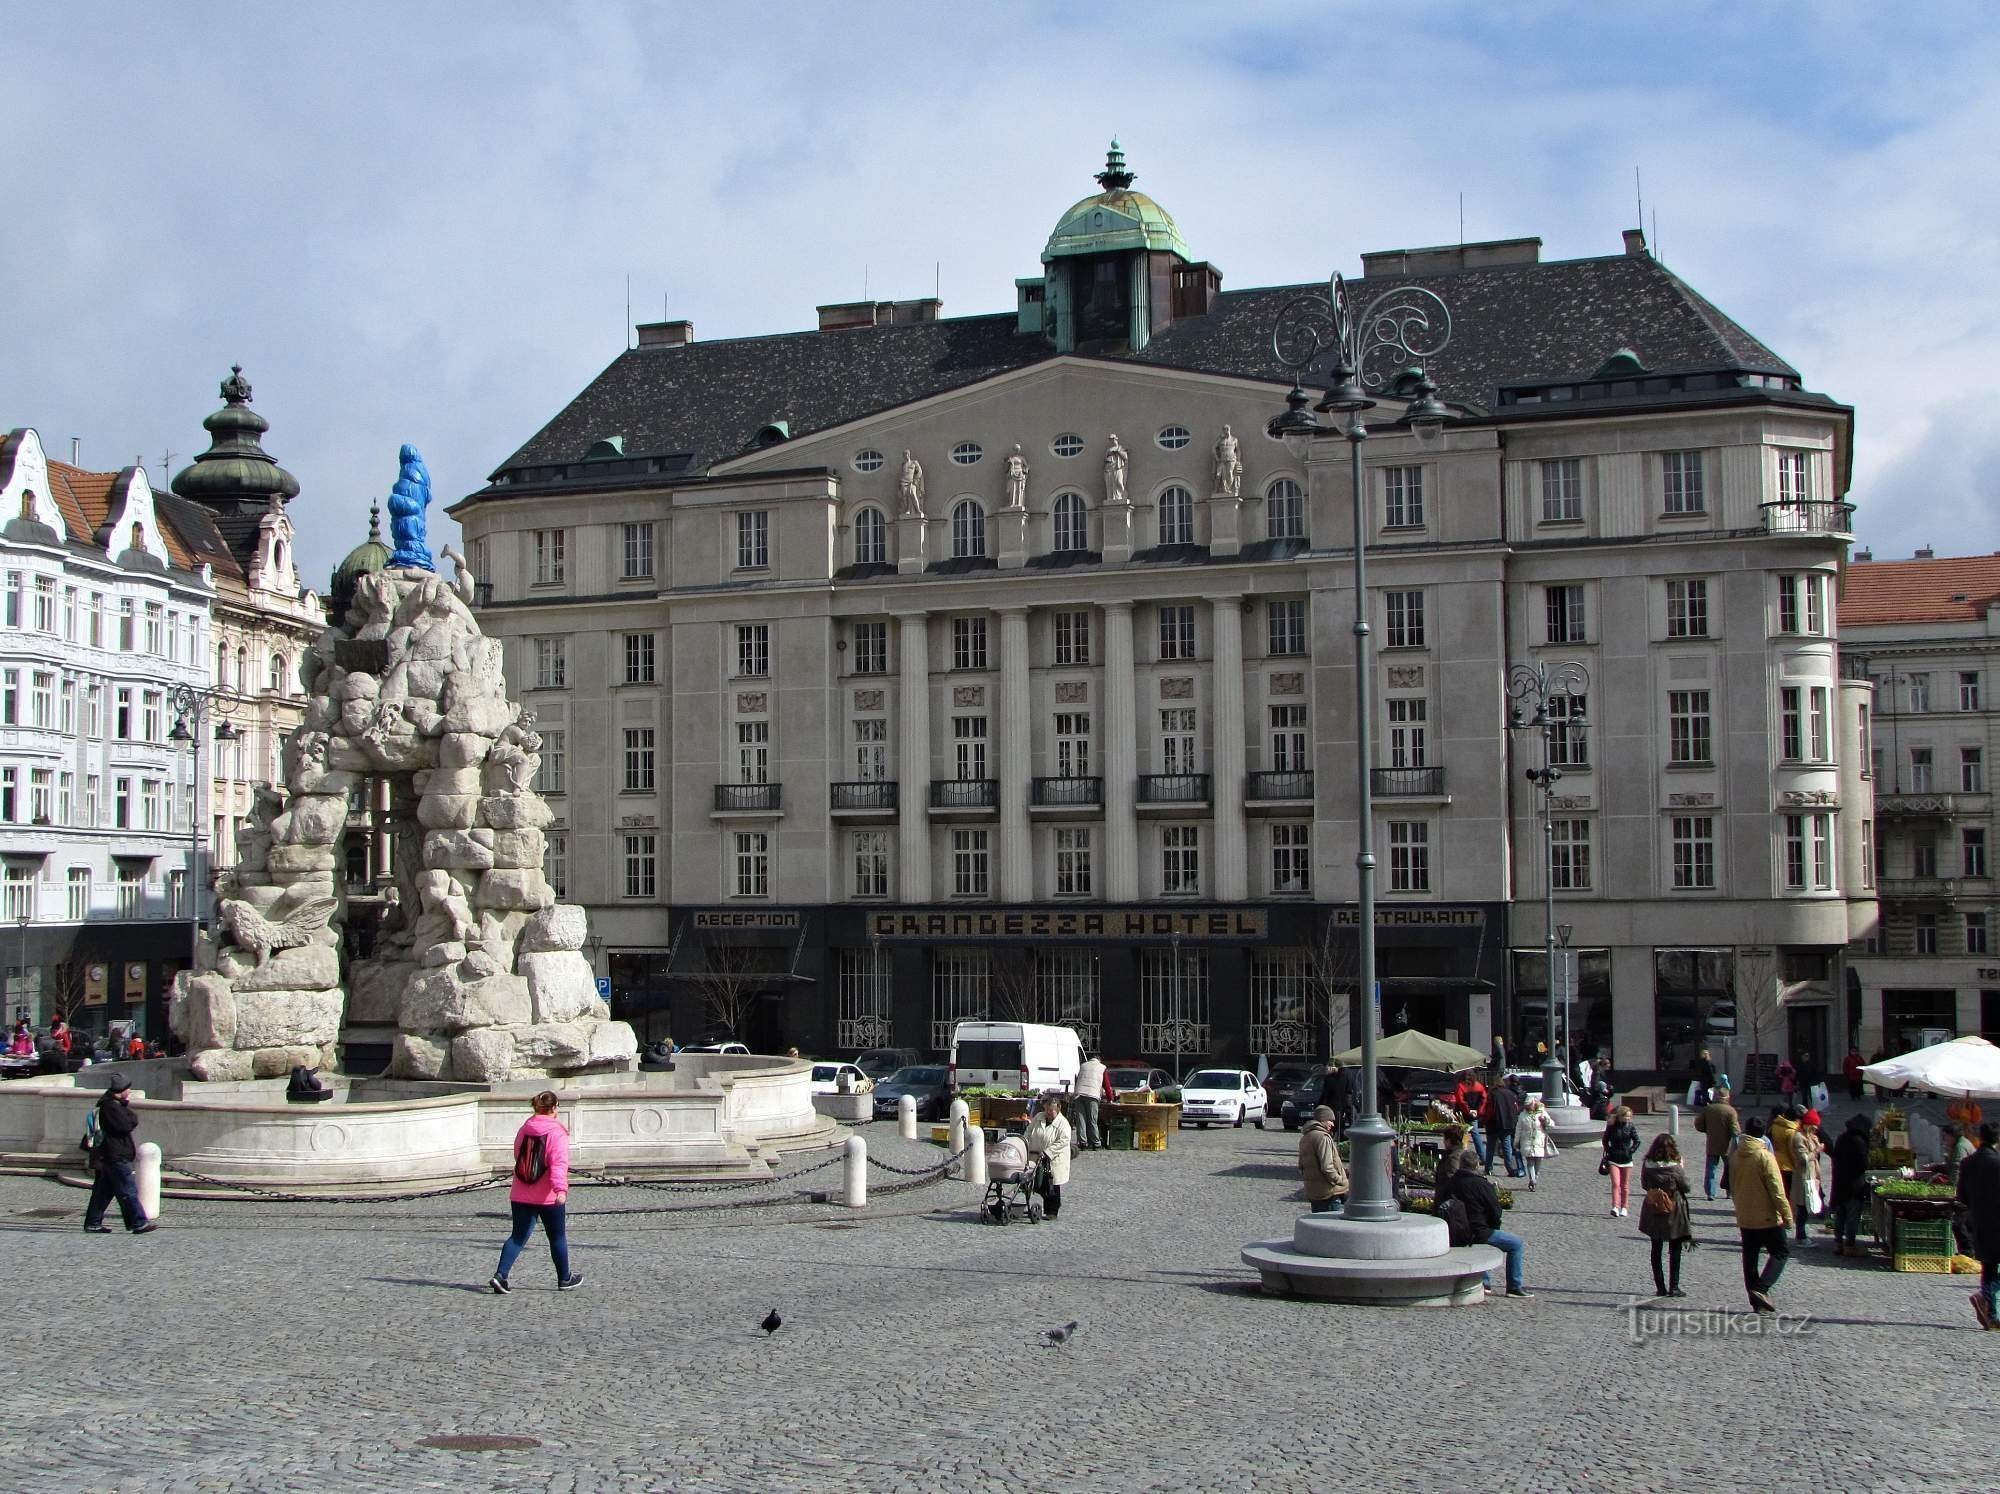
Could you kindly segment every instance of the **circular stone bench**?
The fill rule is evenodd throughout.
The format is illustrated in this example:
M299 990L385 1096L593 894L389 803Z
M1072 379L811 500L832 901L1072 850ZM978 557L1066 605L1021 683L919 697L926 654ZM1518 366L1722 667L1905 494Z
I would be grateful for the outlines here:
M1484 1275L1504 1269L1504 1254L1490 1245L1450 1247L1443 1222L1425 1216L1405 1215L1379 1222L1347 1221L1333 1214L1308 1214L1295 1222L1293 1239L1253 1242L1242 1249L1241 1260L1260 1273L1263 1292L1354 1304L1388 1306L1461 1306L1484 1300Z

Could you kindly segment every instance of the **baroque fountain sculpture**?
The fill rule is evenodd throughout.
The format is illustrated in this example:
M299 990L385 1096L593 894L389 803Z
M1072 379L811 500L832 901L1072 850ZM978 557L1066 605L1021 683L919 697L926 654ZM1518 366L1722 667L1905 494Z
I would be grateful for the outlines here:
M386 569L361 578L351 607L318 638L300 666L309 701L304 720L282 747L283 784L260 791L233 866L217 876L218 913L195 972L177 979L169 1016L197 1078L213 1081L279 1077L297 1065L334 1071L342 1023L396 1027L391 1073L398 1078L485 1081L630 1067L638 1046L629 1025L611 1020L584 954L584 909L558 903L542 872L547 805L532 787L542 742L531 717L507 697L498 641L485 638L469 608L474 582L459 556L453 582L435 574L425 537L430 477L416 448L405 444L389 505L395 551ZM384 927L370 956L342 969L341 936L346 910L341 864L350 793L389 781L399 927Z

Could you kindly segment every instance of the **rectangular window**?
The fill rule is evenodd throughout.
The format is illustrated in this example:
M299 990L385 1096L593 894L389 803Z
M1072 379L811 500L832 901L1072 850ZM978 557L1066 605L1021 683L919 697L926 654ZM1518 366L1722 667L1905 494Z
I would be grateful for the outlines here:
M955 777L961 781L977 781L986 779L987 718L983 715L975 716L954 716L952 720Z
M1055 891L1058 896L1090 896L1093 892L1092 833L1088 827L1056 828L1055 835Z
M1698 450L1664 452L1662 456L1663 490L1663 507L1666 514L1699 514L1705 511L1703 453Z
M144 608L145 652L156 657L163 656L165 651L164 610L160 604L147 603Z
M1389 857L1389 890L1393 892L1428 892L1431 888L1427 821L1388 821Z
M1879 872L1877 850L1875 845L1872 819L1862 819L1860 823L1861 876L1863 887L1872 887Z
M12 824L18 820L20 805L18 791L19 785L17 768L11 765L0 768L0 823Z
M1959 749L1960 765L1960 787L1962 792L1973 793L1984 792L1983 747L1963 747Z
M531 537L534 571L534 583L538 585L562 584L566 578L566 531L561 529L532 530Z
M1781 574L1777 579L1779 590L1779 632L1820 636L1826 634L1827 612L1827 575L1819 572Z
M566 687L566 639L559 637L538 637L533 640L536 688L557 689Z
M736 513L736 569L763 569L769 566L769 513L762 510Z
M1271 826L1271 890L1274 895L1301 895L1311 892L1310 826L1305 823L1278 822Z
M989 885L989 832L984 829L954 829L951 833L954 896L987 896Z
M652 792L655 786L655 733L653 728L624 728L623 733L623 787L625 792Z
M766 831L739 831L733 833L734 855L734 895L738 897L767 897L769 893L769 837Z
M1912 673L1907 678L1909 709L1910 713L1925 713L1931 709L1931 676L1927 673Z
M539 766L533 784L534 789L540 794L561 794L565 792L566 734L564 729L538 728L542 741Z
M1169 775L1193 774L1199 772L1197 713L1194 707L1171 707L1160 710L1160 772Z
M1911 781L1910 789L1911 793L1931 793L1934 789L1934 751L1928 747L1912 747L1910 751Z
M1427 700L1423 697L1391 697L1386 703L1388 725L1390 766L1394 768L1414 768L1427 766Z
M1163 831L1162 893L1166 895L1191 895L1200 893L1200 831L1197 825L1169 825Z
M91 897L91 871L87 866L72 866L67 869L66 880L66 919L71 922L81 922L86 920L89 913Z
M889 832L876 830L854 831L852 838L854 877L854 896L866 898L886 897L889 893Z
M1270 770L1274 772L1304 773L1310 769L1307 707L1299 703L1269 706L1271 759Z
M1419 590L1392 590L1385 593L1386 626L1384 643L1386 647L1425 647L1424 593Z
M1778 497L1782 503L1802 503L1812 498L1810 453L1800 450L1779 451L1777 459Z
M1988 876L1986 830L1982 827L1964 827L1961 832L1961 859L1962 875L1969 878L1984 878Z
M1585 819L1557 819L1551 821L1550 853L1552 886L1558 890L1588 890L1591 886L1591 822Z
M129 687L117 687L115 695L114 738L119 741L129 741L134 739L135 724L133 706L133 690Z
M1964 941L1966 954L1989 954L1988 915L1984 912L1967 912L1964 916Z
M1088 665L1091 661L1091 640L1090 613L1086 610L1063 610L1053 614L1053 655L1055 665Z
M133 828L133 799L132 778L119 775L114 782L113 824L115 828Z
M86 601L86 625L87 641L90 647L95 648L101 647L103 639L104 604L105 600L101 593L91 592Z
M135 616L135 604L132 598L122 598L120 604L118 639L118 646L121 651L129 654L136 650Z
M888 662L887 656L888 624L882 621L860 621L852 624L853 655L853 670L859 674L882 674L887 672Z
M56 629L56 603L55 580L49 576L36 576L34 584L34 628L39 632L54 633Z
M58 778L58 795L56 809L56 822L65 825L74 824L74 791L75 775L69 771L62 771Z
M1963 711L1977 711L1981 709L1981 686L1979 673L1975 671L1959 671L1958 676L1959 709Z
M56 698L55 693L56 679L53 672L36 671L31 674L30 711L30 721L33 726L52 730L56 724ZM159 696L149 695L149 702L157 702Z
M624 896L629 899L650 899L656 896L657 884L657 836L651 833L623 835L624 879Z
M567 836L563 832L545 835L544 854L544 873L555 896L560 899L568 895L567 868Z
M1785 885L1788 890L1799 891L1811 887L1818 890L1829 890L1832 884L1831 843L1831 816L1822 814L1786 815L1784 821L1784 859Z
M1425 522L1424 508L1423 469L1417 465L1384 468L1384 513L1383 524L1385 528L1421 527Z
M622 526L622 578L629 580L654 577L654 526L650 523L627 523Z
M1708 587L1706 579L1670 580L1666 583L1668 608L1667 635L1673 638L1701 638L1709 636Z
M1056 712L1054 719L1056 777L1077 778L1091 776L1091 718L1088 712Z
M1158 609L1159 641L1159 658L1164 661L1175 660L1189 660L1195 658L1195 610L1192 604L1162 605Z
M53 822L53 800L54 772L50 769L35 768L30 770L29 814L31 822L37 824L49 824Z
M1545 707L1554 725L1550 738L1550 763L1555 766L1581 768L1589 765L1587 696L1578 694L1554 694L1546 700Z
M987 633L987 619L983 616L954 617L951 621L953 656L953 668L959 670L983 670L988 668Z
M770 668L770 628L768 624L736 624L735 631L736 655L736 676L746 678L768 677Z
M1787 761L1797 761L1803 757L1802 687L1781 687L1780 692L1781 758Z
M64 589L63 620L63 636L66 642L79 642L79 593L77 587L67 585Z
M624 666L624 683L628 685L656 683L655 634L649 632L623 635Z
M1266 606L1267 634L1267 652L1272 655L1304 655L1307 651L1307 633L1306 628L1307 602L1302 598L1272 600Z
M1710 692L1705 690L1669 691L1669 762L1680 764L1707 764L1712 762L1712 726L1710 714Z
M1539 464L1542 504L1542 523L1579 521L1583 518L1581 461L1578 457L1543 461Z
M769 720L740 720L736 724L736 782L740 784L764 784L769 782L770 752L770 725Z
M101 775L89 772L85 777L85 783L83 812L83 822L86 826L95 827L100 824L101 796Z
M1937 916L1931 912L1916 915L1913 932L1914 953L1921 955L1934 955L1938 952L1937 937Z
M1672 887L1678 890L1712 890L1715 886L1714 821L1712 816L1673 816L1671 820Z
M855 754L856 780L864 782L879 782L887 778L887 719L880 717L854 718L852 725Z
M25 573L11 570L7 575L4 618L6 626L11 629L21 628L24 614Z
M101 739L103 732L103 685L93 681L86 689L84 697L85 712L84 719L84 735L92 740Z
M1808 693L1808 748L1811 761L1823 763L1831 761L1830 722L1830 693L1827 687L1812 687Z
M1549 643L1580 643L1585 641L1585 607L1584 588L1579 585L1555 585L1544 588L1545 610L1545 641Z
M1932 878L1938 875L1936 842L1933 835L1927 831L1913 836L1911 844L1911 861L1912 875L1921 878Z
M164 697L160 692L146 691L142 696L144 741L155 743L165 742L163 719Z

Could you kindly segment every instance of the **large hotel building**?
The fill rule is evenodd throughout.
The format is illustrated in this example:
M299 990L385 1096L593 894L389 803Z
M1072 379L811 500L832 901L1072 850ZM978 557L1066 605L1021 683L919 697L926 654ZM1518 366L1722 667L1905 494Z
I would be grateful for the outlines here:
M1113 151L1094 193L1063 212L1009 313L944 319L935 300L821 305L814 331L701 342L687 322L657 322L455 509L512 684L539 717L552 880L588 908L619 1015L685 1042L727 1025L757 1046L941 1048L955 1019L1016 1014L1077 1024L1090 1046L1151 1061L1317 1052L1359 1030L1354 981L1357 787L1349 446L1336 435L1300 458L1265 433L1292 383L1270 343L1279 310L1311 285L1227 290ZM1837 585L1850 538L1851 414L1626 236L1620 253L1545 263L1535 239L1364 254L1355 294L1420 285L1449 303L1452 340L1424 366L1455 417L1428 443L1400 417L1416 380L1390 369L1369 415L1365 468L1382 1022L1524 1051L1546 1033L1546 879L1576 968L1575 1046L1607 1049L1620 1072L1683 1071L1702 1043L1835 1052L1849 1037L1844 950L1874 926L1863 680L1843 678L1835 653ZM1578 663L1590 685L1559 699L1547 746L1562 774L1547 805L1524 771L1542 764L1544 735L1512 729L1511 667Z

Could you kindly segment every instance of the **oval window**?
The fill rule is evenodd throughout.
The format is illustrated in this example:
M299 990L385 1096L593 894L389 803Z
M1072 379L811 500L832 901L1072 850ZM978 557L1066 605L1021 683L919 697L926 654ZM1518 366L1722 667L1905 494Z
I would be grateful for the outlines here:
M1084 445L1082 438L1077 433L1064 433L1055 438L1050 447L1053 454L1060 458L1073 458L1082 452Z
M956 444L950 452L950 458L955 464L969 466L977 463L983 456L983 448L976 442L967 441Z
M1176 450L1186 447L1190 442L1191 434L1187 427L1177 425L1171 425L1161 429L1156 438L1157 444L1164 449Z
M855 454L852 464L856 472L871 473L879 470L883 467L885 460L883 453L877 449L870 448L862 450Z

